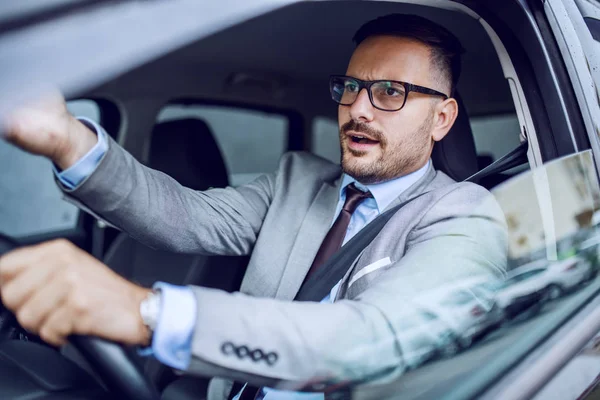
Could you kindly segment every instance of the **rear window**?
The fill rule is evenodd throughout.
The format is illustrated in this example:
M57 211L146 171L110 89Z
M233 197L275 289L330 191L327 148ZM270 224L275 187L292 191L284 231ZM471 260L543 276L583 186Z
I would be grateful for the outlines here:
M35 156L18 149L0 139L0 192L2 196L0 203L0 232L11 237L18 238L53 232L69 230L75 228L78 220L79 209L63 200L62 195L54 180L51 162L43 157ZM101 111L99 105L93 100L82 99L68 102L67 107L72 114L100 122Z
M237 186L250 181L262 174L276 171L280 157L287 150L288 132L288 119L285 115L235 107L193 104L193 105L170 104L161 110L156 121L161 122L192 117L200 119L207 123L220 148L229 174L230 185Z
M313 120L312 133L312 143L311 150L314 154L318 155L335 163L340 163L341 151L340 153L339 130L337 121L323 117L317 117Z

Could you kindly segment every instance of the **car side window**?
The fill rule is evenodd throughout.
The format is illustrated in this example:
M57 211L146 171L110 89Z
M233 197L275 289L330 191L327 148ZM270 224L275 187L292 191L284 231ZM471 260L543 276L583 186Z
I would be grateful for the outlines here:
M262 174L272 172L277 169L279 160L287 148L288 130L289 121L285 115L237 107L196 104L189 105L175 104L169 104L160 111L156 122L161 122L192 117L201 119L209 126L224 158L228 172L230 185L237 186L249 182Z
M520 132L520 126L516 114L501 114L503 115L479 116L474 116L470 118L470 123L478 156L488 158L490 163L500 158L519 146L520 142L519 136Z
M4 141L0 140L0 170L4 172L0 173L0 192L2 196L0 203L0 232L14 238L20 238L29 236L73 229L77 223L80 211L73 205L63 200L62 194L55 182L53 175L51 162L43 157L35 156L18 149ZM82 99L68 102L67 107L74 115L87 117L100 123L100 109L97 103L92 100Z

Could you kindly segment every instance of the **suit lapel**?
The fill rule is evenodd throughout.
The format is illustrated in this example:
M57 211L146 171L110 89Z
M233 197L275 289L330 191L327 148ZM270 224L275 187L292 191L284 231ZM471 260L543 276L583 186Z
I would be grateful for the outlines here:
M390 209L429 189L436 176L436 172L431 163L424 176L403 192L386 208L386 210ZM354 285L350 288L349 282L364 268L370 265L373 260L367 259L362 261L361 258L365 253L369 246L367 246L357 258L344 276L336 297L336 300L342 298L352 297L350 292L351 290L360 291L359 285Z
M331 225L337 203L339 199L339 192L342 181L342 176L334 182L324 182L310 206L303 221L291 251L275 296L277 298L290 300L294 298L298 291L306 275L319 248Z

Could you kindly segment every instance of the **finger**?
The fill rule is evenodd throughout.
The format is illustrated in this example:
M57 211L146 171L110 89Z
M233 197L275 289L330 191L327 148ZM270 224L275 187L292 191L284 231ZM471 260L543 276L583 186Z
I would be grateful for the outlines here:
M38 333L52 312L57 311L62 308L66 308L66 299L69 292L65 290L65 286L61 284L62 280L55 278L46 285L40 287L40 289L33 294L15 314L22 327L31 332Z
M52 241L30 246L22 247L5 254L0 259L0 286L13 279L23 271L31 266L46 264L53 259L49 254L61 254L61 251L65 251L68 245L62 241Z
M0 257L0 286L11 280L16 276L32 262L38 254L36 253L32 253L28 247L14 250L7 253Z
M68 336L72 333L73 322L70 314L67 308L60 304L58 308L51 313L40 328L39 335L45 342L55 346L61 346L65 344Z
M50 282L57 270L53 265L48 266L38 265L23 271L11 280L3 284L0 288L0 297L5 306L12 311L18 310L41 286L46 285Z

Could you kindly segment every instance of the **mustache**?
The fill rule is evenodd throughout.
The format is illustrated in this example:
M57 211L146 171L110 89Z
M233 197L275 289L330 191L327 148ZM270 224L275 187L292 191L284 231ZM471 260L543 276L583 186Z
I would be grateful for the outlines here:
M342 134L346 134L349 131L353 131L359 133L363 133L376 140L382 143L386 142L384 134L380 131L375 129L364 123L351 120L342 125L340 130Z

